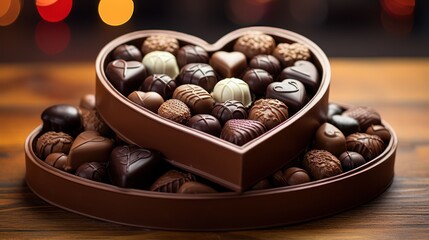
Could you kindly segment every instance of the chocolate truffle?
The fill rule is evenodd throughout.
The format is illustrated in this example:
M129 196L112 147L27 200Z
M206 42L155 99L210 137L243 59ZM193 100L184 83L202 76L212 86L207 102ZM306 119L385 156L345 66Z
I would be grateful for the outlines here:
M310 50L305 46L299 43L291 43L293 44L285 43L279 43L272 53L282 64L284 68L285 67L292 66L296 61L301 60L309 60L311 56Z
M112 132L110 128L107 125L101 118L97 111L93 110L81 109L81 115L83 126L85 131L87 131L91 130L99 132L101 135L105 136L109 136Z
M41 133L44 133L49 131L62 132L66 133L72 136L72 137L76 137L82 130L82 125L80 113L79 109L71 105L59 104L61 105L54 105L45 109L42 113L41 116L43 123L43 127Z
M144 56L142 61L143 65L147 68L147 73L148 75L155 74L165 74L169 76L173 79L178 75L179 71L178 65L177 64L176 59L173 54L163 51L153 51Z
M123 44L115 48L112 53L112 59L121 59L127 61L139 61L139 63L142 59L142 54L138 48L136 46L132 45Z
M72 145L73 141L73 138L69 135L65 133L61 132L59 132L49 131L40 136L37 140L35 148L35 152L38 157L43 160L50 154L53 153L63 153L68 154Z
M282 187L287 185L287 181L284 176L283 171L280 170L274 173L274 174L270 176L270 180L271 184L275 187Z
M347 151L343 153L339 156L340 163L341 161L342 168L345 172L351 170L360 166L366 163L366 161L362 155L356 152Z
M162 96L156 92L150 91L152 92L133 91L128 97L128 99L141 106L155 113L157 113L158 110L162 103L164 103L164 100Z
M211 115L207 114L197 114L189 119L187 126L191 127L191 128L199 130L214 136L219 137L220 133L222 129L221 125L218 119L215 117Z
M237 144L235 145L241 146L254 139L266 132L265 126L261 123L257 121L246 119L232 119L227 121L221 132L220 138L232 143Z
M161 192L176 193L185 182L195 181L195 177L192 175L193 174L180 172L176 170L170 170L164 174L155 181L150 188L151 191Z
M363 132L364 131L369 127L372 125L381 125L381 118L380 114L373 109L373 108L361 106L354 106L344 111L342 115L350 117L355 119L359 122L360 128Z
M92 110L96 110L96 102L95 95L93 94L87 94L82 97L81 98L79 104L79 108L81 109Z
M284 170L284 178L286 181L288 186L289 185L296 185L306 183L311 181L310 177L306 171L304 169L296 167L291 167Z
M329 177L337 175L342 173L342 169L340 161L333 155L329 152L325 150L310 150L304 155L303 164L304 168L311 176L314 180L318 180Z
M346 136L347 136L353 133L358 132L360 131L360 127L358 121L355 119L347 116L339 115L334 115L330 118L328 118L328 121L335 126Z
M245 72L243 76L243 81L245 81L248 85L250 90L255 94L260 96L264 96L268 85L273 82L273 78L271 74L270 74L266 71L262 69L250 69Z
M238 38L234 45L234 51L238 51L244 53L247 58L250 59L257 55L264 54L271 54L275 47L275 40L271 36L255 31L251 31Z
M270 181L266 178L259 181L259 182L252 186L253 187L249 190L262 190L272 188Z
M388 129L381 125L371 125L371 126L367 128L366 133L373 135L376 135L380 137L386 145L390 141L391 135Z
M246 119L248 118L248 114L246 109L243 104L239 101L235 100L228 100L222 103L216 103L212 111L212 115L216 117L221 123L223 126L228 120L233 119Z
M113 142L111 139L100 136L100 133L93 131L84 131L77 136L72 145L68 156L67 161L64 167L65 171L72 171L76 170L79 166L86 162L108 162L110 153L113 147Z
M153 35L145 39L142 45L142 51L144 55L154 51L165 51L175 55L179 49L179 42L175 38L165 35Z
M147 75L146 69L144 65L140 62L136 61L127 61L120 59L110 62L107 66L105 72L108 79L111 84L120 92L124 95L127 96L133 91L137 89L141 84Z
M190 45L186 45L179 49L179 50L176 57L180 68L190 63L208 63L209 61L209 56L207 52L202 48L200 46Z
M346 137L347 150L350 151L356 152L360 154L364 157L366 161L369 161L373 159L379 155L384 151L385 146L383 141L380 137L376 135L372 135L365 133L354 133Z
M158 114L163 117L178 123L185 124L186 124L190 117L191 117L191 113L190 110L185 103L177 99L170 99L161 104L161 105L158 110Z
M205 89L206 91L211 92L218 81L216 73L210 65L202 63L191 63L186 65L181 69L179 74L175 80L180 84L194 84L199 86Z
M319 127L314 136L313 143L313 149L319 149L328 151L337 157L346 150L346 142L345 137L341 131L330 123L324 123Z
M282 69L281 64L278 59L271 55L267 55L263 54L262 55L258 55L252 58L249 64L250 68L262 69L266 71L276 78Z
M205 90L201 87L197 85L189 84L184 84L176 88L173 94L172 98L180 100L186 104L189 108L193 114L203 114L211 112L215 103L213 97Z
M140 89L140 90L145 92L149 92L151 91L156 92L162 96L164 100L170 98L172 95L177 86L175 81L169 76L165 74L154 74L149 76L144 80L144 81Z
M308 61L302 60L295 62L294 66L288 67L286 68L280 73L279 78L280 81L286 79L294 79L299 81L303 83L306 88L307 92L314 94L317 90L320 80L319 76L318 71L314 64Z
M75 175L80 177L99 182L107 182L108 178L106 167L106 163L96 162L87 162L89 163L84 163L80 166L78 168L76 171Z
M193 181L189 181L184 183L183 183L178 190L177 193L188 194L198 194L211 193L215 193L218 192L214 189L204 184L197 182Z
M282 102L276 99L260 99L256 101L252 107L249 112L249 119L258 121L264 124L267 130L270 130L284 121L288 118L288 107Z
M249 107L251 105L252 101L251 95L249 87L246 82L240 79L236 78L227 78L220 81L216 84L212 93L213 98L217 102L224 102L228 100L236 100L241 102L245 107Z
M274 82L268 85L266 93L266 98L271 98L280 100L288 106L290 113L295 113L299 111L308 101L306 91L304 85L299 81L291 79L287 79L280 82Z
M133 145L121 145L123 146L118 146L113 149L110 155L110 160L108 168L109 177L112 183L117 186L127 188L134 188L147 189L161 174L164 164L163 160L158 152Z
M211 57L209 63L218 74L224 78L240 77L245 70L247 66L246 56L240 52L234 52L216 51Z
M48 155L45 160L46 163L60 170L64 170L64 166L67 160L67 155L64 153L52 153Z

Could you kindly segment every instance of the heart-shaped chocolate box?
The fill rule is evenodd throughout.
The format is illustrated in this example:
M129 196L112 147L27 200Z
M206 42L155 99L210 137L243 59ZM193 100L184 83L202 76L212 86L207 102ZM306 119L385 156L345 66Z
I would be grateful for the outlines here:
M116 132L118 136L129 143L136 144L142 147L155 149L163 153L167 160L177 167L184 169L235 191L244 191L260 180L276 171L298 156L309 144L315 131L326 119L331 74L329 61L323 51L314 43L301 35L282 29L267 27L252 27L236 30L226 35L212 45L196 37L173 31L158 30L138 31L121 36L107 44L102 50L96 60L96 107L104 121ZM223 140L163 118L156 114L135 104L115 89L106 77L105 68L111 60L111 52L118 46L122 44L131 44L139 47L148 36L159 34L163 34L176 38L181 46L189 44L200 46L210 54L219 51L231 52L236 39L250 31L258 31L271 36L279 43L291 43L298 42L308 47L311 53L312 61L318 69L320 77L320 85L314 95L304 107L284 122L257 138L242 146L238 146Z

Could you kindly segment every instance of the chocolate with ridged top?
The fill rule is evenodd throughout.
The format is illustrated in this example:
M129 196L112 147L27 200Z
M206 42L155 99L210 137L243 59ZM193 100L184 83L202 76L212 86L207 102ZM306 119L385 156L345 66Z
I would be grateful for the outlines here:
M190 63L208 63L209 61L209 56L207 52L202 48L200 46L190 45L186 45L179 49L179 50L176 57L180 68Z
M301 60L294 63L294 66L286 67L288 68L283 69L279 76L278 80L291 79L298 80L303 83L307 91L313 94L317 91L317 88L319 84L320 80L318 71L315 65L309 61Z
M164 101L163 97L158 93L153 91L147 92L138 91L134 91L128 96L128 100L129 99L135 103L153 112L157 113L158 110L161 105Z
M329 123L323 123L317 130L314 136L313 143L313 149L322 149L328 151L337 157L345 151L346 151L346 142L344 134L336 127Z
M282 102L276 99L260 99L256 101L252 107L249 112L249 119L258 121L264 124L268 131L278 125L287 119L288 119L288 107Z
M205 184L193 181L189 181L184 183L183 183L178 190L177 193L188 194L195 194L212 193L216 193L217 191L209 186L205 185Z
M301 109L308 101L305 87L301 82L293 79L287 79L280 82L274 82L268 85L266 93L266 98L271 98L280 100L288 106L290 113L295 113Z
M340 155L339 158L340 161L343 169L344 171L348 171L358 167L366 163L366 161L362 155L356 152L346 151Z
M181 101L177 99L170 99L161 104L161 105L158 110L158 114L163 117L178 123L185 124L186 124L190 117L191 117L191 113L189 108L186 104Z
M283 175L284 173L284 178L286 181L288 186L289 185L296 185L306 183L311 181L310 177L307 172L304 169L296 167L291 167L284 170Z
M180 172L176 170L170 170L164 174L155 181L150 188L150 191L176 193L185 182L195 181L195 177L192 175L193 174Z
M233 119L246 119L248 118L248 114L246 109L242 103L236 100L228 100L222 103L216 103L214 106L211 114L217 118L221 123L223 126L228 120Z
M165 74L154 74L149 76L144 80L144 81L140 88L141 91L146 92L156 92L162 96L164 100L170 98L172 95L177 86L176 82L169 76Z
M54 105L47 108L42 112L41 117L43 122L43 126L41 132L44 133L49 131L62 132L66 133L75 138L82 130L82 125L80 113L79 109L71 105L61 104L58 105Z
M258 137L266 132L266 128L261 122L247 119L232 119L227 121L221 132L220 138L232 143L237 144L235 145L241 146Z
M371 126L367 128L366 133L373 135L376 135L380 137L386 145L390 140L391 136L391 135L390 131L388 129L381 125L371 125Z
M273 82L273 78L271 74L270 74L266 71L262 69L249 69L244 73L243 78L242 76L243 80L244 81L248 84L249 88L255 95L264 96L268 85Z
M272 54L275 57L282 63L283 67L285 67L292 66L296 61L301 60L308 60L311 58L311 54L309 49L305 46L303 44L297 43L291 43L293 44L285 43L279 43L274 50Z
M106 163L96 162L87 162L89 163L84 163L80 166L78 168L76 171L75 175L80 177L99 182L107 182L108 180L108 176L106 168Z
M329 177L337 175L343 172L340 161L333 155L329 152L325 150L309 150L305 155L302 163L304 168L311 176L314 180L318 180Z
M45 160L45 159L49 154L54 153L63 153L68 154L73 143L73 138L69 135L65 133L61 132L59 132L49 131L40 136L37 140L35 148L35 153L41 160Z
M144 55L154 51L165 51L170 53L174 55L176 55L177 52L179 48L179 44L178 40L172 37L166 35L162 35L161 34L157 35L152 35L145 39L142 45L142 51Z
M123 44L115 48L112 53L112 59L122 59L126 61L139 61L139 63L142 59L142 54L138 48L136 46L132 45Z
M64 166L67 160L67 155L64 153L52 153L48 155L45 160L46 163L58 169L63 170L64 170Z
M249 64L249 67L258 69L262 69L266 71L271 74L275 79L282 69L281 64L278 59L271 55L267 55L263 54L262 55L258 55L252 58Z
M221 77L226 78L239 77L245 70L247 66L246 56L240 52L234 52L216 51L211 57L209 61L210 64L213 68Z
M372 125L381 125L381 118L380 114L370 107L360 106L355 106L348 109L342 113L342 115L350 117L356 119L359 123L361 131L366 131L366 129Z
M168 52L162 51L153 51L144 56L142 61L143 65L147 68L147 73L148 75L155 74L165 74L169 76L174 79L177 75L179 72L179 70L176 59L174 55Z
M279 170L273 174L269 177L271 184L275 187L282 187L287 185L287 179L285 178L282 170Z
M219 137L220 133L222 129L221 125L218 119L215 117L211 115L207 114L197 114L190 118L188 122L187 121L187 126L191 127L191 128L199 130L217 137Z
M205 90L201 87L197 85L191 84L184 84L176 88L173 94L172 98L180 100L186 104L189 108L193 114L203 114L211 112L215 103L213 97Z
M110 83L121 93L126 96L139 87L147 75L146 68L141 62L135 61L127 61L120 59L111 62L107 65L105 73Z
M275 40L269 35L259 32L255 31L251 31L238 38L234 45L234 51L238 51L244 53L247 58L250 59L257 55L264 54L271 54L275 47Z
M206 91L211 92L216 84L218 80L217 75L213 68L209 65L204 63L191 63L186 65L181 69L179 74L176 79L179 85L184 84L192 84L197 85L205 89Z
M356 152L360 154L364 157L366 161L369 161L373 159L378 156L384 151L385 145L383 141L380 137L376 135L372 135L365 133L354 133L346 137L347 150L350 151Z
M216 102L224 102L228 100L236 100L241 102L245 107L249 107L252 103L252 99L249 87L246 82L240 79L236 78L225 78L217 83L214 88L212 94L213 97Z

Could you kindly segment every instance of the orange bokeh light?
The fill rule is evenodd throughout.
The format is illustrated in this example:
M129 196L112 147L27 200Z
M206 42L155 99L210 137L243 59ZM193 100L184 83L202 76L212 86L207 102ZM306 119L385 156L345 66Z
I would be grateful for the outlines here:
M134 10L134 2L131 0L100 0L98 8L99 15L102 21L107 24L113 26L117 26L121 25L125 23L130 19L133 14Z
M0 3L0 26L7 26L13 23L18 17L21 11L22 5L22 1L20 0L1 0Z

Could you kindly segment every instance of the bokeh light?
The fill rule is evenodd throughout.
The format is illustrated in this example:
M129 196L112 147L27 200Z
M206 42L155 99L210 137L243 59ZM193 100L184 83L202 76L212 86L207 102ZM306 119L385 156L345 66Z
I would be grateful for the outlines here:
M38 24L35 31L35 37L36 43L39 49L43 52L48 55L55 55L60 53L64 51L68 47L70 40L71 35L69 26L63 21L54 23L41 20Z
M51 22L59 22L65 19L69 14L72 8L73 2L72 0L36 0L36 6L40 16L46 21Z
M229 0L226 4L227 17L236 24L241 25L253 25L258 23L266 14L268 10L272 0Z
M315 1L313 0L300 0L298 1L289 1L289 12L293 19L301 24L308 26L318 26L323 24L327 17L328 13L328 4L327 0L319 0Z
M134 2L131 0L100 0L98 8L99 15L103 22L109 25L113 26L117 26L121 25L125 23L130 19L133 14L134 10Z
M7 26L15 22L19 15L22 7L22 0L0 0L0 26Z
M392 33L401 35L405 35L410 34L413 28L415 4L415 0L379 0L382 7L382 10L380 14L380 20L383 27L386 31Z

